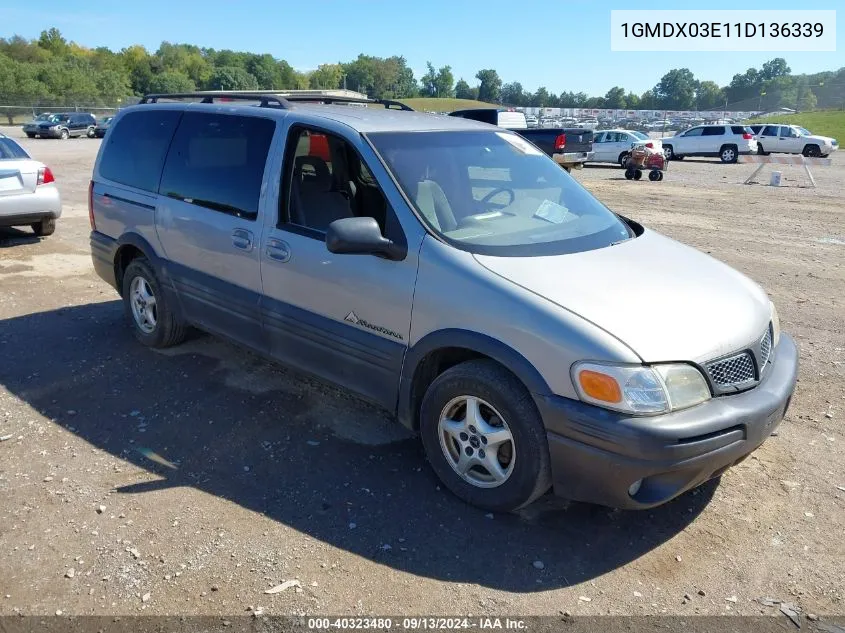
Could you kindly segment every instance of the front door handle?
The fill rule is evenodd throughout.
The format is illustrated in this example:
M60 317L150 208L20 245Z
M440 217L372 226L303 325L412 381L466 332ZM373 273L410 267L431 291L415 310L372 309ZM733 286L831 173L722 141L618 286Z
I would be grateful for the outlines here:
M232 239L232 244L237 248L248 251L251 250L253 242L253 235L249 230L237 228L233 230L231 235Z
M281 262L287 262L291 256L290 246L284 241L276 239L270 239L267 243L266 253L268 257Z

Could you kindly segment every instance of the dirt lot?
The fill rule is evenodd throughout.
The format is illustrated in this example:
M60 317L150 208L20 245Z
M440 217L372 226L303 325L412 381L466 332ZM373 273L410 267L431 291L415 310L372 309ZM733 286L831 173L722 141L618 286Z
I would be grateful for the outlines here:
M544 499L518 516L492 516L463 505L439 487L418 446L380 411L211 338L199 336L172 351L158 353L139 347L126 328L116 293L93 274L89 258L86 189L99 140L56 141L21 141L53 169L66 204L56 235L40 241L27 230L0 229L0 573L0 614L242 614L250 607L281 614L657 614L776 614L754 600L764 596L791 602L807 613L845 614L845 155L834 156L834 166L815 170L819 188L804 188L803 172L786 166L783 188L741 185L754 166L690 160L673 164L663 183L625 181L618 168L589 168L575 175L607 205L657 230L712 254L760 282L779 306L783 329L792 333L800 346L802 364L797 395L779 434L720 480L651 512L630 513ZM264 590L293 578L302 584L272 596Z

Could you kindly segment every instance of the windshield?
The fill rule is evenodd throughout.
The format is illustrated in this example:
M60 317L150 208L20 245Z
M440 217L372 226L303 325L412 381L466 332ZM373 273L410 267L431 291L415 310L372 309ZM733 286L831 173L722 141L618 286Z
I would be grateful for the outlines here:
M633 235L628 227L547 156L520 136L509 132L469 131L465 132L395 132L370 134L369 138L420 215L432 229L456 247L476 253L495 255L541 255L570 253L601 248L629 238Z
M27 153L15 142L11 139L6 137L0 137L0 160L28 159L29 157Z
M48 120L54 115L48 114L41 114L37 116L36 116L34 120L37 121L43 121Z
M802 127L796 127L797 130L801 136L812 136L811 132L806 129Z
M52 123L57 123L65 121L69 119L68 115L50 115L48 119L47 120Z
M637 138L642 140L646 140L650 138L649 136L641 132L635 131L631 131L630 134L631 134Z

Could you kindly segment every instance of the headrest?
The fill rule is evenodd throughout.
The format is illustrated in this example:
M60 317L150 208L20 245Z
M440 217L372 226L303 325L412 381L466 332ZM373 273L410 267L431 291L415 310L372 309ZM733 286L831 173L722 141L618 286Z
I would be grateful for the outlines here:
M327 191L331 190L332 184L332 178L327 164L323 159L313 156L302 156L295 159L295 175L300 183L311 189L315 189L321 191Z

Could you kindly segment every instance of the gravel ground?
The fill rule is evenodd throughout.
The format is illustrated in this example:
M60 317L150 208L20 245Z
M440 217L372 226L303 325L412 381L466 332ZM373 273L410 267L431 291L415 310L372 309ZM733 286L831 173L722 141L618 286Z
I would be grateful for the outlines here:
M664 182L628 182L615 167L590 167L574 175L613 209L729 263L762 284L779 307L783 329L796 336L802 361L798 390L779 434L717 481L650 512L625 512L545 498L516 516L488 515L460 503L438 485L417 443L378 410L210 337L199 335L167 353L142 349L126 330L116 293L92 273L88 252L86 190L99 140L24 140L23 144L53 169L66 204L56 235L40 241L27 230L0 230L0 614L247 614L251 608L274 614L662 614L777 614L778 608L757 602L762 596L789 602L806 614L842 615L845 586L845 278L845 155L815 172L819 188L808 188L799 168L784 167L784 187L742 186L753 165L722 165L711 159L673 162ZM299 582L272 595L266 591L290 579Z

